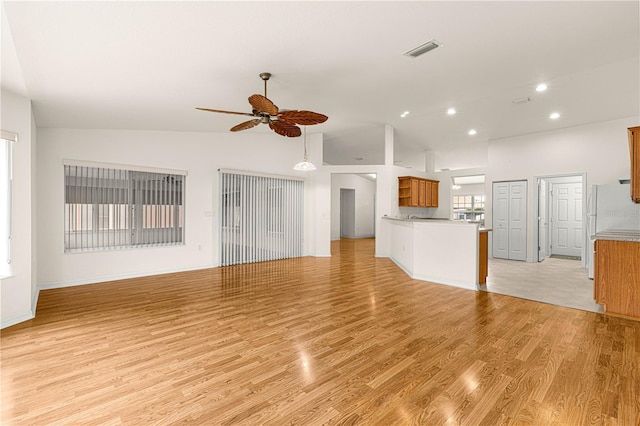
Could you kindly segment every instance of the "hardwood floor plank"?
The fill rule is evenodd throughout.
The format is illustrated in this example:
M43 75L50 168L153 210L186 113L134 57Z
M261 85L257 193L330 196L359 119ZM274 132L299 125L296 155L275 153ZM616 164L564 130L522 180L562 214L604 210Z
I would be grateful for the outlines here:
M410 279L388 259L373 257L374 240L333 241L331 258L299 258L41 291L36 319L3 330L0 337L1 423L6 425L93 424L196 424L229 425L338 424L379 425L436 424L631 425L640 424L640 322L489 293L477 292Z

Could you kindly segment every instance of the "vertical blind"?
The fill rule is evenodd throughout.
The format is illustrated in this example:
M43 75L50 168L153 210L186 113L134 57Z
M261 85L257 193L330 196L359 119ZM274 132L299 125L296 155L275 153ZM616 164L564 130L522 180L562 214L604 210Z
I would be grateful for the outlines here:
M304 181L275 177L251 175L220 171L220 186L221 266L241 264L302 256L303 247Z
M185 175L79 165L65 165L65 251L83 251L144 246L184 244L184 191Z

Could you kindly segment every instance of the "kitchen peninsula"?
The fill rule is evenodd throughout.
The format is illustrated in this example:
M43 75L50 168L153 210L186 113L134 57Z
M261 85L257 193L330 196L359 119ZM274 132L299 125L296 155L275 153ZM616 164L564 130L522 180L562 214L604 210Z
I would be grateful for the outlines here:
M480 238L480 233L487 233L489 229L481 228L478 223L440 219L407 219L384 217L383 225L389 227L390 239L390 258L412 278L427 281L475 290L486 280L486 238Z

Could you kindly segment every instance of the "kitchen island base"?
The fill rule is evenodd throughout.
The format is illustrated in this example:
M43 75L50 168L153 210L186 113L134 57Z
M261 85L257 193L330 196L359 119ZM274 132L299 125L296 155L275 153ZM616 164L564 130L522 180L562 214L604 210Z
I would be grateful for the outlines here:
M480 250L480 231L479 224L460 221L413 219L403 219L385 218L384 225L390 227L390 258L408 275L415 279L464 288L477 291L483 272L486 281L486 270L481 273Z

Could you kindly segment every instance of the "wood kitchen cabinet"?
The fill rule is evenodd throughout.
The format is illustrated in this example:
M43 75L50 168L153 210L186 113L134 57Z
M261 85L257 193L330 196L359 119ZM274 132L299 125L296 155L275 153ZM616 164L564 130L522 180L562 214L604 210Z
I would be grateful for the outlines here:
M479 247L478 251L479 255L478 269L479 275L478 279L478 283L485 286L488 273L488 234L489 230L480 230L479 233Z
M438 198L439 194L438 193L438 188L439 182L437 181L431 181L431 206L434 207L438 207Z
M595 240L594 268L594 298L597 304L602 304L605 313L613 314L640 319L640 261L640 242L607 240Z
M409 176L404 176L399 178L398 203L399 207L438 207L438 189L439 181Z
M630 175L631 183L630 188L632 200L636 203L640 203L640 126L628 128L630 156Z

